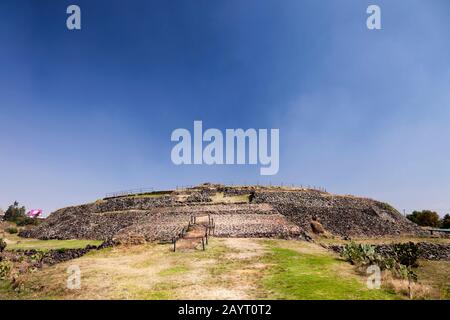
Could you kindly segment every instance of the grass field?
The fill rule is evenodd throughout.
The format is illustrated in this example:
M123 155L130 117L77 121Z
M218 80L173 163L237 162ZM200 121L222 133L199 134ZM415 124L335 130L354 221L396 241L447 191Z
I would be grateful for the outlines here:
M249 201L249 194L230 196L225 196L223 192L219 192L212 196L211 199L213 203L248 203Z
M361 284L361 278L357 276L346 264L327 253L316 250L312 252L303 252L302 248L285 248L278 245L270 244L272 250L271 254L267 257L267 261L274 266L264 281L265 288L272 290L272 294L271 298L280 299L390 299L398 298L395 295L384 290L371 290Z
M83 248L89 245L100 245L103 241L91 240L42 240L22 238L14 234L10 234L5 231L11 223L4 223L0 237L3 238L7 244L7 250L22 249L36 249L40 250L61 249L70 249Z
M171 252L171 245L150 244L128 247L121 246L92 251L83 257L25 274L21 278L22 290L13 290L6 281L0 281L0 299L271 299L404 299L405 284L397 281L378 290L369 290L366 286L366 275L356 272L354 267L319 245L295 240L211 238L206 251L191 250ZM420 261L420 267L416 270L420 281L417 291L427 292L419 298L450 299L450 261ZM41 240L21 238L6 231L11 224L3 222L0 236L7 241L7 250L18 249L37 249L41 250L82 248L88 245L100 245L102 241L82 240ZM68 267L76 265L81 269L82 288L78 290L66 289ZM422 241L422 238L398 238L356 239L360 243ZM340 240L320 238L319 243L344 243ZM449 239L427 239L427 241L448 243ZM243 201L245 196L238 196L227 201ZM215 201L224 201L222 194Z
M26 240L21 240L17 241L9 242L7 249L9 250L18 249L37 249L45 251L45 250L58 249L70 249L83 248L89 245L93 245L98 246L104 241L90 240L40 240L28 239Z
M170 245L149 244L130 247L115 247L92 252L80 258L42 269L26 275L21 292L14 291L4 281L0 285L0 299L396 299L401 297L385 290L368 290L365 284L365 278L355 272L353 267L319 246L305 242L261 239L212 239L206 251L188 251L170 252ZM81 271L81 290L70 290L66 288L68 266L77 265Z

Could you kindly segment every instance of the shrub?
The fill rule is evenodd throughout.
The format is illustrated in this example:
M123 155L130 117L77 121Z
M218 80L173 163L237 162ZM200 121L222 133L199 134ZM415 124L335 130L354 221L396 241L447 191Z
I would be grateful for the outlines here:
M406 266L409 267L417 267L417 261L419 257L419 250L418 246L414 243L413 242L409 242L407 243L398 243L393 245L393 249L392 250L394 255L394 259L401 264Z
M382 202L381 204L380 202L380 206L383 210L390 211L391 213L395 213L399 215L400 215L400 212L389 204L387 203Z
M18 233L18 229L15 227L10 227L6 229L7 232L11 234L15 234Z
M43 263L42 262L45 256L45 252L41 250L36 250L36 252L31 256L31 260L34 261L35 261L39 263Z
M412 269L413 267L417 267L417 262L419 250L417 245L411 242L405 243L394 244L390 256L383 256L377 253L374 246L363 244L357 244L353 242L349 244L345 245L341 253L342 257L353 264L359 266L366 266L375 264L380 267L381 270L390 270L397 278L412 280L417 280L417 276Z
M351 263L357 265L368 265L375 264L383 258L375 252L375 247L367 244L357 244L353 242L349 244L345 245L341 253L344 258Z
M36 218L24 217L20 217L15 221L18 226L34 225L38 225L40 221Z
M0 252L3 252L7 245L5 241L4 242L3 238L0 238Z
M392 273L398 278L413 281L417 281L417 275L412 269L412 268L402 264L398 263L397 263L393 269L392 267Z
M11 272L12 268L12 263L8 260L2 260L4 261L0 261L0 280L7 280Z

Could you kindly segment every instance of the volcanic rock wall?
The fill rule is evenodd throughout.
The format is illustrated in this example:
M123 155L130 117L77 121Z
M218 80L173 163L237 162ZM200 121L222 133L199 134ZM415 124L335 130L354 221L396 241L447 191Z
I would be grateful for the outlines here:
M216 224L216 229L214 235L220 237L241 237L245 238L254 237L263 237L286 238L298 237L302 235L301 228L291 222L282 215L278 214L246 214L242 215L230 214L217 214L211 216Z
M256 192L254 196L253 201L257 203L269 203L279 212L287 217L297 225L307 230L310 226L312 220L317 219L325 229L333 234L343 236L375 236L405 234L417 234L422 232L419 227L408 220L387 204L370 199L353 197L354 196L340 196L318 191L304 190L306 191L272 192Z
M450 244L431 243L423 242L416 243L418 250L418 257L422 259L429 260L450 260ZM393 250L394 244L376 244L372 245L377 253L385 257L392 257L396 255ZM328 248L338 253L342 252L344 248L344 245L332 245L328 247Z
M85 211L69 208L71 209L61 209L51 214L42 224L32 229L22 231L18 234L23 237L39 238L44 240L53 239L92 239L105 240L110 238L122 229L136 223L140 223L144 220L152 215L152 211L119 211L104 213L100 213Z

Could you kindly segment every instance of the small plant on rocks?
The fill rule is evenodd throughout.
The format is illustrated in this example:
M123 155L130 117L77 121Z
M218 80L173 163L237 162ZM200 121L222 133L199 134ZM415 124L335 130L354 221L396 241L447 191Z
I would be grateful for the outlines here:
M14 234L18 233L18 229L15 227L8 227L6 231L11 234Z
M5 241L4 242L3 238L0 238L0 252L3 252L7 245Z
M5 260L0 261L0 280L6 280L8 279L11 272L13 266L11 262L10 261L5 259Z
M31 260L39 263L43 263L42 262L45 256L45 252L40 250L36 250L36 252L31 256Z

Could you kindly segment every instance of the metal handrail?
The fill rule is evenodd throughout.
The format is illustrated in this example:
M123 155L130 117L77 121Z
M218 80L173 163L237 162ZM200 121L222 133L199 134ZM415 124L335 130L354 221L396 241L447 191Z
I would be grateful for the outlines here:
M126 196L141 194L154 192L156 190L153 188L139 188L137 189L133 189L121 191L106 193L105 198L123 197ZM326 192L326 188L320 186L306 185L299 185L291 183L283 183L282 181L281 185L273 185L269 182L269 186L276 187L290 187L299 188L297 187L311 189ZM191 185L181 185L176 186L176 190L180 191L190 189L195 187ZM227 185L232 187L238 185L228 184ZM261 186L258 182L255 186Z
M141 188L137 189L133 189L115 192L107 193L105 196L105 198L121 197L126 196L138 194L149 193L154 191L154 188Z

